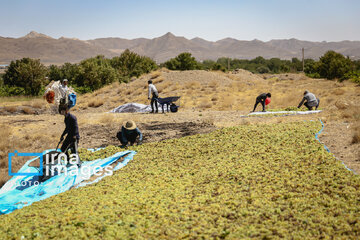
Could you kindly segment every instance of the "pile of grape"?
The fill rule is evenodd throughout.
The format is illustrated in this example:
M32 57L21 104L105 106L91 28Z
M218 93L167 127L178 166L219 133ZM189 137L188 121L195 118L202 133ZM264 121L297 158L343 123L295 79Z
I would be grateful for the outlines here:
M254 238L259 239L283 238L290 239L312 239L327 238L358 239L360 235L360 177L349 171L314 139L314 135L321 127L320 122L298 122L269 125L250 125L221 129L209 134L197 135L155 143L150 143L131 148L138 152L128 165L96 184L81 188L71 190L0 217L0 236L5 239L89 238L94 239L224 239ZM118 150L115 146L95 153L102 157Z

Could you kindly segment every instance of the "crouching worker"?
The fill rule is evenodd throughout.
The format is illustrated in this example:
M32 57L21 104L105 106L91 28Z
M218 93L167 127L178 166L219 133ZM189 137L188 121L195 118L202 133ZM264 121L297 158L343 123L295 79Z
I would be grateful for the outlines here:
M306 90L304 93L304 96L301 102L299 103L298 108L300 108L303 104L311 111L314 106L316 109L317 110L319 106L320 100L312 93Z
M59 108L59 113L64 116L65 116L64 120L65 124L65 129L62 135L61 136L60 141L64 141L61 147L61 152L65 153L67 157L68 164L70 163L70 159L71 159L68 153L68 150L70 150L72 154L76 154L77 156L77 166L80 167L81 165L80 158L79 160L78 153L78 143L80 138L78 126L77 119L73 114L69 113L69 109L67 105L60 105ZM66 136L65 141L64 138L65 134Z
M261 103L262 105L263 110L261 111L265 112L265 105L268 105L270 103L271 99L271 93L264 93L260 94L256 99L256 102L254 106L254 108L252 112L255 112L255 110L258 104Z
M143 137L141 132L137 127L134 121L127 121L122 127L121 129L122 130L117 133L117 137L120 141L122 145L122 147L126 147L128 144L129 142L130 146L133 146L139 136L138 145L141 145L142 143Z

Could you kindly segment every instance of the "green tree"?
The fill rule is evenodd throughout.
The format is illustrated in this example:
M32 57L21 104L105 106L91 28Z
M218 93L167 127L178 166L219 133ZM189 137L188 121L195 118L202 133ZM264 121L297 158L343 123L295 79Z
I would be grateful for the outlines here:
M59 67L54 65L51 65L49 68L49 72L48 76L50 80L52 80L56 81L64 79L68 79L70 84L75 82L79 73L79 66L76 64L66 63Z
M138 77L142 74L144 73L148 73L158 68L157 64L150 58L149 57L141 56L127 49L118 57L115 57L110 60L111 66L119 71L119 72L121 76L130 78L135 76Z
M202 63L202 68L205 70L212 70L213 66L217 63L215 61L211 60L204 60Z
M177 60L178 59L173 58L169 60L164 63L164 66L170 70L178 70L180 67L179 68L180 64Z
M261 66L257 68L256 71L261 74L268 73L270 72L270 69L268 67L264 66Z
M341 54L334 51L327 51L320 59L319 64L317 67L317 72L321 75L319 76L325 78L329 79L333 79L337 78L343 81L352 69L352 63L350 59L345 57Z
M63 75L60 67L59 67L55 65L50 65L49 69L48 70L48 76L50 81L53 80L55 81L63 79Z
M271 72L276 73L280 73L280 70L282 65L282 61L278 58L271 58L267 63L267 67L269 68Z
M253 63L264 65L266 64L266 60L261 56L259 56L252 60Z
M109 84L118 80L119 78L119 73L111 65L109 60L100 55L94 58L90 58L82 61L79 65L79 71L77 77L75 81L75 86L79 87L92 90L96 90L100 88L105 85Z
M297 58L292 58L291 63L291 70L295 72L298 71L302 71L302 61L301 61Z
M190 70L201 69L201 64L197 62L195 58L193 57L192 57L191 53L185 52L178 55L178 56L165 62L165 67L166 67L171 70L179 70L183 71L186 70Z
M4 84L10 87L19 87L24 89L25 95L39 95L42 88L48 81L45 77L47 72L46 67L42 64L41 64L39 59L23 58L24 59L13 61L11 62L9 68L7 69L3 78L4 80Z

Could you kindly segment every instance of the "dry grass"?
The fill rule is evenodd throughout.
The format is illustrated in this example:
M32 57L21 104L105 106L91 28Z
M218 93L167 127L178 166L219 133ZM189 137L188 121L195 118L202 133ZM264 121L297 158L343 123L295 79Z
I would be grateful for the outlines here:
M164 77L160 77L156 78L154 81L153 79L153 84L158 84L163 82L164 81Z
M211 88L214 88L215 89L219 87L219 85L218 81L212 80L214 81L212 81L207 85Z
M207 109L211 108L213 104L212 102L205 99L204 99L199 103L198 107L202 109Z
M157 77L161 76L161 72L159 71L155 71L150 74L151 78L152 79L159 78Z
M219 97L215 95L215 97L214 95L211 99L211 101L215 102L218 101Z
M352 141L353 144L360 143L360 125L359 125L354 128L354 129Z
M35 110L34 112L33 108L29 107L23 107L22 110L23 113L28 114L35 114Z
M8 153L17 150L20 152L29 152L40 151L37 149L43 149L48 148L52 143L53 139L49 136L40 132L38 128L32 130L30 134L26 133L23 127L17 130L20 132L16 134L16 128L13 128L7 125L0 125L0 135L2 136L0 139L0 187L10 178L7 171L8 163ZM12 172L18 171L21 167L28 159L21 159L17 158L16 161L12 161ZM35 124L33 128L37 127Z
M339 95L343 95L345 92L345 90L340 88L334 90L333 89L332 94L339 96Z
M102 106L104 104L104 100L102 99L95 99L88 102L88 107L91 107L96 108Z
M5 106L4 108L7 112L12 113L14 113L18 110L16 106Z
M199 89L201 85L200 84L199 82L195 81L189 81L191 82L187 82L185 85L185 88L188 89Z
M103 114L100 118L99 121L104 124L112 124L117 122L116 116L115 115L110 113L105 113L107 114Z
M345 109L342 109L342 118L347 119L352 119L358 121L360 120L360 109L358 107L350 105L347 105Z
M170 81L165 81L157 85L157 89L159 93L169 92L171 83Z
M34 109L35 108L40 109L44 107L46 103L44 100L34 100L31 105Z
M0 143L0 169L3 168L5 168L7 165L7 157L8 151L11 145L10 139L12 132L11 128L9 126L1 125L0 126L0 136L1 134Z
M231 110L233 106L233 105L235 102L235 97L231 95L227 96L225 96L220 103L221 103L220 111L221 110Z

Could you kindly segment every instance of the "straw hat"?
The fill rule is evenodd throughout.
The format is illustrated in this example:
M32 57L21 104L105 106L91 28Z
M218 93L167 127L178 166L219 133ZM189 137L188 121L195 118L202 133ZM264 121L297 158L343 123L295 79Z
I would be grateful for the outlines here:
M136 129L137 126L136 125L134 121L130 120L131 121L124 122L123 127L128 130L132 130Z

